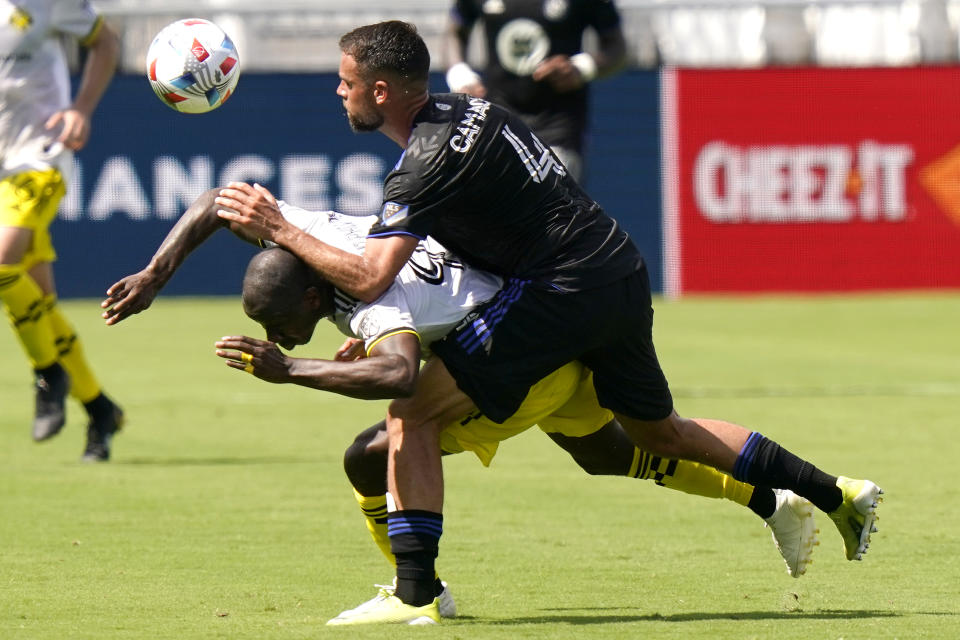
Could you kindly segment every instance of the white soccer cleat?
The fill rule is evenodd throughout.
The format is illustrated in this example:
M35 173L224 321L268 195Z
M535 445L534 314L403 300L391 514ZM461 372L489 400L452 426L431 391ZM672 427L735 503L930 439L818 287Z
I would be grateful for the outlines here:
M792 577L797 578L805 573L811 561L814 546L819 545L818 534L813 512L813 505L806 499L788 490L775 489L776 507L773 515L765 519L765 526L770 527L775 545L786 563L787 571Z
M443 588L437 599L439 613L441 618L446 618L451 619L457 617L457 609L456 604L446 582L441 581Z
M375 585L378 589L377 595L373 598L352 609L343 611L336 617L328 621L327 625L364 624L364 622L350 622L350 620L367 618L373 612L380 611L386 606L385 601L394 597L396 580L394 577L394 583L389 585ZM457 614L456 604L446 582L442 581L443 589L436 599L437 611L440 618L455 618ZM430 624L433 622L409 622L409 624Z

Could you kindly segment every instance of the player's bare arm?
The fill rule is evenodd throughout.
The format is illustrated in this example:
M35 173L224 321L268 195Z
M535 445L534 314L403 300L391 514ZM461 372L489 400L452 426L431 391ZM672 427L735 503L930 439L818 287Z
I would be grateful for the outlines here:
M415 237L402 235L368 239L363 255L346 252L325 243L304 232L283 218L272 194L263 186L233 182L220 192L217 203L231 210L217 212L221 217L247 229L250 233L275 243L289 250L322 275L337 288L364 302L373 302L392 284L395 277L415 249L418 241Z
M115 72L120 48L118 36L106 23L102 23L94 40L88 44L88 54L78 90L73 103L69 108L52 114L45 124L47 129L61 128L57 140L74 151L84 147L90 136L90 119Z
M593 56L596 62L598 71L598 77L602 78L617 72L628 63L628 51L626 41L622 30L618 27L601 31L597 34L598 38L598 51Z
M220 207L215 201L220 189L213 189L206 192L193 202L170 231L146 267L139 272L129 275L112 285L107 291L107 297L100 305L105 310L102 315L108 325L112 325L148 308L154 299L191 252L219 229L229 227L238 237L252 243L258 243L258 238L248 235L247 229L232 224L216 215Z
M466 61L466 55L471 28L458 22L451 17L448 21L445 37L445 50L447 58L447 80L450 91L457 93L465 93L482 98L486 96L486 89L479 75L470 68Z
M404 332L389 336L376 344L366 358L344 361L304 358L292 358L284 354L274 342L242 336L227 336L216 342L216 355L224 359L227 366L250 373L263 380L274 383L290 383L361 399L390 399L411 396L415 388L419 370L420 342L415 334Z

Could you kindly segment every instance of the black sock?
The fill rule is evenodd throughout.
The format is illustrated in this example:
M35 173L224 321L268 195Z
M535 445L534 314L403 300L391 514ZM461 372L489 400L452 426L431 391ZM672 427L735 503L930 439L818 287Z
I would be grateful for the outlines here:
M757 486L754 491L747 505L755 514L764 519L771 517L775 511L776 505L776 497L773 490L768 487L761 487Z
M439 539L442 533L442 514L418 510L391 511L388 515L388 533L391 543L391 549L397 561L397 581L395 595L406 604L417 606L429 604L437 596L436 583L435 560L437 556Z
M95 419L104 418L113 410L114 406L113 404L105 394L101 392L91 401L84 403L84 406L89 416Z
M825 512L834 511L842 502L842 493L836 484L837 478L823 472L810 463L801 459L755 431L748 439L736 461L733 475L737 479L758 486L765 486L792 490L797 494L808 499L819 509Z
M46 367L34 370L36 376L42 377L55 376L60 376L65 375L65 371L60 363L55 361L54 363Z

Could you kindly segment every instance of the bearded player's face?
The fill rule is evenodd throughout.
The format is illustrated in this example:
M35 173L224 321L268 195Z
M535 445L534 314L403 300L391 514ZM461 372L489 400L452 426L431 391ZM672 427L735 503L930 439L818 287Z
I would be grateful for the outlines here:
M343 101L350 126L356 132L367 132L377 130L384 122L384 117L378 110L373 95L371 85L364 81L359 74L356 62L352 55L342 54L339 70L340 82L337 89L337 93Z

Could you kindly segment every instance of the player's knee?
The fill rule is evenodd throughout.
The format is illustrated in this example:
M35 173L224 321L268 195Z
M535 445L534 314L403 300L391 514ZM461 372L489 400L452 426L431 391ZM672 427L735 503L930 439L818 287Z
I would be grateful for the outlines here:
M639 420L618 416L625 429L637 446L651 454L667 458L683 457L686 440L684 434L687 430L684 423L687 419L681 417L674 412L665 419L652 421Z
M616 422L611 422L596 432L585 436L574 437L556 433L548 433L549 437L569 454L578 465L589 475L624 475L629 471L633 459L634 445Z
M604 460L599 458L588 456L578 456L574 455L574 460L584 471L590 475L615 475L613 474Z
M361 432L347 449L344 454L344 470L349 480L356 490L363 495L381 495L387 491L386 480L388 441L384 423L382 422Z
M0 222L0 264L14 266L23 264L34 241L34 233L33 229L17 226L3 226Z

